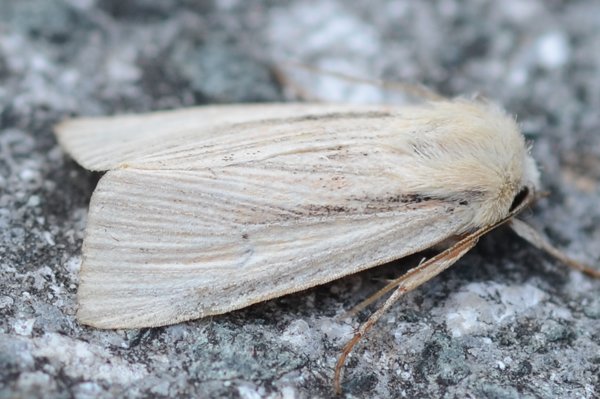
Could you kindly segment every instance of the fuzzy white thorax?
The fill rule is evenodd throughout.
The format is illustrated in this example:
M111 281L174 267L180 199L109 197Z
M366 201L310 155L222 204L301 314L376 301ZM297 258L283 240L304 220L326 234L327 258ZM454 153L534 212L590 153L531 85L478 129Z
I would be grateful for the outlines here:
M539 187L539 172L534 160L530 155L523 136L514 120L494 103L457 99L450 101L433 102L427 105L402 110L403 122L401 128L403 132L410 131L409 135L401 134L399 148L411 147L418 156L408 155L411 159L397 170L403 189L441 198L453 197L472 206L473 217L464 230L474 229L493 224L506 216L517 194L525 188L536 191Z

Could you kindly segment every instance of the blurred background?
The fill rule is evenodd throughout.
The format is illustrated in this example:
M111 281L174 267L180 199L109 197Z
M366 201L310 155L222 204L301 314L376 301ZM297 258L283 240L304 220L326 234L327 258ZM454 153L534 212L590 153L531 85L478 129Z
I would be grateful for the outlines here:
M519 122L540 165L548 195L526 217L564 251L587 264L600 264L600 26L600 3L594 1L470 0L345 2L340 0L223 0L219 1L103 0L0 0L0 323L0 397L203 397L280 398L329 397L336 356L362 318L341 321L335 318L411 265L401 262L226 315L168 327L130 331L99 331L78 325L74 317L82 242L88 203L98 177L82 169L62 153L52 133L52 125L69 116L118 114L217 103L297 101L297 87L317 100L345 102L385 102L394 100L376 87L352 83L321 74L297 75L285 66L291 61L362 78L423 84L449 97L481 94L503 105ZM600 396L600 284L564 268L503 230L493 233L455 267L401 301L359 345L348 363L344 385L346 397L388 397L591 398Z

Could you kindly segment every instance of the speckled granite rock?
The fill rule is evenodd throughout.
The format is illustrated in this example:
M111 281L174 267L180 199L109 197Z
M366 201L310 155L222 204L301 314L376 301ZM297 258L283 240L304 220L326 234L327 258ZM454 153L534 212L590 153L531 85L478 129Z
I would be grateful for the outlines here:
M592 264L600 265L600 115L600 4L592 1L556 2L510 0L497 2L447 0L437 2L373 1L355 5L340 0L275 2L247 0L166 2L155 0L0 0L0 315L0 398L25 397L84 398L107 397L186 397L296 398L331 396L332 369L340 349L360 320L339 321L335 318L418 259L397 263L226 315L160 328L129 331L99 331L79 325L75 318L77 285L87 204L98 177L83 170L61 152L51 132L53 124L66 116L134 112L216 102L279 101L287 98L271 67L288 58L358 76L422 82L448 95L480 92L494 99L518 116L526 135L534 141L533 153L542 168L549 195L525 216L570 255ZM488 236L455 267L398 303L356 350L347 365L345 397L384 397L592 398L600 396L600 283L565 269L503 229ZM319 76L303 81L304 88L327 100L382 101L381 92Z

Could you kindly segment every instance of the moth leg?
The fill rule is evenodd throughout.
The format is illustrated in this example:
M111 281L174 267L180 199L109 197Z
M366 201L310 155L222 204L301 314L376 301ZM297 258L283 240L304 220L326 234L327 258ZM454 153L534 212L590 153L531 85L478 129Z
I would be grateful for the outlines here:
M312 102L321 103L325 102L323 99L310 93L306 89L296 82L286 73L282 67L273 64L270 68L272 74L278 84L282 87L286 89L285 94L291 95L294 101L299 100L303 102Z
M399 282L406 275L402 275L399 279L388 280L388 284L387 284L382 288L346 312L337 319L342 320L353 317L377 301L393 289L396 288ZM428 259L423 258L416 267L420 266Z
M566 265L583 273L595 278L600 278L600 271L585 265L567 256L548 242L540 233L524 222L515 218L510 221L509 224L513 231L519 236L524 239L537 248L544 251Z
M367 85L377 87L385 91L393 91L402 93L422 100L431 101L438 101L447 100L448 98L423 85L399 82L391 82L382 80L361 78L333 71L327 70L293 61L280 62L281 66L274 69L279 73L276 73L277 78L283 77L285 82L292 82L286 75L283 69L287 67L303 70L310 73L333 77L342 80L362 85ZM297 85L293 84L291 88L296 88Z
M480 236L490 229L486 228L477 231L467 236L451 247L409 271L399 278L394 280L376 294L377 298L396 287L396 289L379 309L372 314L366 322L362 324L354 336L344 347L335 367L334 382L334 387L336 394L341 394L341 385L342 371L347 357L358 342L373 326L381 317L402 295L413 290L442 272L459 260L463 255L475 246Z

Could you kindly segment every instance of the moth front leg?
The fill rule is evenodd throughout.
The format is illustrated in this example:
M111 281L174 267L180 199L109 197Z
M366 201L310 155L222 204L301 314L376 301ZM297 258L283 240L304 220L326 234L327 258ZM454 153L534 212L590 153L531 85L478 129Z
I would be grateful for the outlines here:
M489 230L489 228L482 228L464 238L451 247L432 258L422 263L418 266L410 270L399 278L394 280L376 294L377 298L382 294L395 288L395 290L384 303L380 308L371 315L367 321L363 323L350 341L345 345L339 358L336 364L334 378L334 387L336 394L340 394L342 390L341 385L342 373L346 359L356 345L360 340L395 302L406 293L411 291L433 278L451 266L477 244L479 238ZM370 303L371 298L366 300Z

